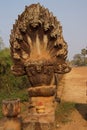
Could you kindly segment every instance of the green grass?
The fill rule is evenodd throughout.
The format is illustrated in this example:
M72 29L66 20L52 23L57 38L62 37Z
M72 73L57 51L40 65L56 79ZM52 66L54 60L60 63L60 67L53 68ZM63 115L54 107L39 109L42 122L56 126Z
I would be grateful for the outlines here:
M71 121L70 116L71 112L75 109L75 103L67 102L61 102L61 103L57 105L56 114L56 121L63 123L67 123L67 122Z

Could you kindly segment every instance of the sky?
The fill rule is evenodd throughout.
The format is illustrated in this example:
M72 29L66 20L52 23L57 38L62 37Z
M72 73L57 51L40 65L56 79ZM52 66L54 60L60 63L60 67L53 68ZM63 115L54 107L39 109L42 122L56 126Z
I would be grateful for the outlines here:
M34 3L38 3L38 2L46 8L48 8L50 12L53 12L53 15L57 17L58 21L60 21L63 28L63 34L64 38L68 45L68 59L72 59L74 55L80 53L82 49L87 47L87 0L0 0L0 38L1 36L4 42L6 47L9 47L10 45L9 40L12 27L16 20L18 16L18 14L20 14L24 11L26 4L27 6Z

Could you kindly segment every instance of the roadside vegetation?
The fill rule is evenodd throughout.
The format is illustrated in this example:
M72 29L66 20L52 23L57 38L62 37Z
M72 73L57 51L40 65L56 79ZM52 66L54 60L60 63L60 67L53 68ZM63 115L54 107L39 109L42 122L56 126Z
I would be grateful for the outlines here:
M59 104L57 104L56 113L56 124L58 122L59 123L63 123L64 124L68 122L71 122L73 120L70 118L70 114L73 113L71 112L75 110L75 103L71 102L65 102L63 101Z
M76 54L73 56L73 60L71 62L72 65L75 66L87 66L87 47L80 50L82 51L80 53Z
M6 49L0 50L0 117L2 117L1 111L2 101L3 99L7 99L12 98L12 99L16 98L20 98L22 102L25 101L29 100L28 99L27 91L26 90L28 86L29 88L29 82L26 76L18 77L16 77L12 74L11 69L12 61L10 55L10 50L8 48L4 48Z

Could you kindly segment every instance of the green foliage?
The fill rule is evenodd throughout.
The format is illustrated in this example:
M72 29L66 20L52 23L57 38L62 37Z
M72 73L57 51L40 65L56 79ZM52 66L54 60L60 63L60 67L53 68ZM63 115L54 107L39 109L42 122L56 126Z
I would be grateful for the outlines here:
M8 48L4 48L6 49L0 51L0 64L6 67L11 66L12 62L10 56L10 52Z
M83 66L83 58L81 54L75 54L75 56L73 58L73 64L79 66Z
M2 37L0 37L0 50L4 48L4 43Z
M83 48L82 50L81 48L81 53L79 54L75 54L72 61L72 64L76 66L87 66L87 48Z
M81 51L81 53L84 57L85 56L87 55L87 49L83 48Z
M18 77L16 77L12 74L11 69L12 62L10 54L10 50L8 48L4 48L6 49L0 51L0 117L2 117L1 108L2 110L1 106L3 98L4 99L12 98L12 99L16 98L20 98L22 102L23 101L27 101L28 100L28 96L27 93L26 88L29 87L29 82L26 76Z
M28 85L29 87L29 83L28 80L26 76L18 77L16 77L12 74L11 69L12 62L9 49L5 48L7 49L5 49L1 51L0 52L0 81L1 81L0 85L0 89L5 89L5 91L8 91L6 92L11 93L11 91L16 90L19 88L22 89L27 87Z
M69 118L69 116L71 113L75 108L75 103L67 102L60 102L62 103L58 104L56 111L56 117L57 119L56 120L62 123L66 123L72 120Z

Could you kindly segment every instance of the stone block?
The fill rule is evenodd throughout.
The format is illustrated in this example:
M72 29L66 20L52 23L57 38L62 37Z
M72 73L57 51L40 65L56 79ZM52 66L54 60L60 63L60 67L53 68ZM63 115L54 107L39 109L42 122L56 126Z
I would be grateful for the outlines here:
M53 96L54 95L56 90L55 89L55 85L50 85L52 86L44 86L32 87L28 89L29 97L36 97L41 96L46 97Z

